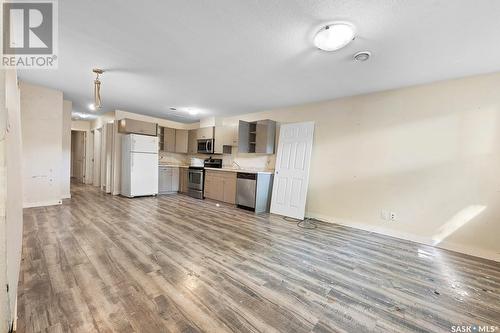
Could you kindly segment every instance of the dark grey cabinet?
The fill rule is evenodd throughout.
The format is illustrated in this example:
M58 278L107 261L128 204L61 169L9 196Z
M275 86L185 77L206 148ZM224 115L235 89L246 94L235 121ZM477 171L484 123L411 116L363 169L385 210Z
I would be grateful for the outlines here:
M270 154L274 154L275 150L276 122L271 120L261 120L253 122L248 122L239 120L239 134L238 151L241 153L251 153Z

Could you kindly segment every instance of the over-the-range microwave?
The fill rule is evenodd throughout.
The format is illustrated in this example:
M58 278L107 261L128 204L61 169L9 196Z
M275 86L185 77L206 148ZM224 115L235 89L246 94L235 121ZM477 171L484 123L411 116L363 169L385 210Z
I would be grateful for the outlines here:
M198 141L197 139L198 145L197 151L198 153L209 154L213 154L214 152L214 139L199 139Z

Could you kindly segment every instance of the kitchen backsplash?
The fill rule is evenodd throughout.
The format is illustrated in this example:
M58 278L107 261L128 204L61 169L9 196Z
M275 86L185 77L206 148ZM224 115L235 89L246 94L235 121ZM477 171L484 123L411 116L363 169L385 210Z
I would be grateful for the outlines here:
M183 165L189 165L190 163L190 156L185 154L176 153L172 153L161 151L159 153L159 162L162 163L166 164Z
M223 166L228 168L240 166L240 168L245 169L269 170L275 168L275 155L259 154L232 153L232 154L223 154Z
M250 154L233 152L232 154L216 155L211 155L214 158L223 158L223 167L230 168L239 166L243 169L268 170L275 168L276 155L258 154ZM190 157L195 157L205 159L209 157L210 155L201 154L193 155L180 154L176 153L159 152L160 163L182 165L190 165Z

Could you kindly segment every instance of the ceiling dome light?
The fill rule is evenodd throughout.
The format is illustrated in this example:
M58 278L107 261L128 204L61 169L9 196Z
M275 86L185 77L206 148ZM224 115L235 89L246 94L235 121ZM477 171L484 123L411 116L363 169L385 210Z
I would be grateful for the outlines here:
M367 51L360 51L362 52L357 52L353 57L354 60L361 62L367 61L371 56L371 52Z
M196 109L192 108L186 108L186 112L187 111L189 115L194 116L198 114L200 112Z
M89 110L94 111L96 110L96 108L94 104L92 103L88 105Z
M344 47L355 38L355 28L352 24L344 22L340 23L341 22L328 25L319 30L314 38L314 45L320 49L326 51L334 51L340 49Z

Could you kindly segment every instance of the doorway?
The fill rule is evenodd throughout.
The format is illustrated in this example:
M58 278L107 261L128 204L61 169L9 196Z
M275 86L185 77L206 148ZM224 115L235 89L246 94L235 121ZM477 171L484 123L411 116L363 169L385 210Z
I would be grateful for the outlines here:
M101 146L102 128L100 128L93 131L93 167L93 185L99 187L100 187L101 181Z
M75 181L79 183L86 183L86 141L87 133L84 131L71 130L71 178Z

